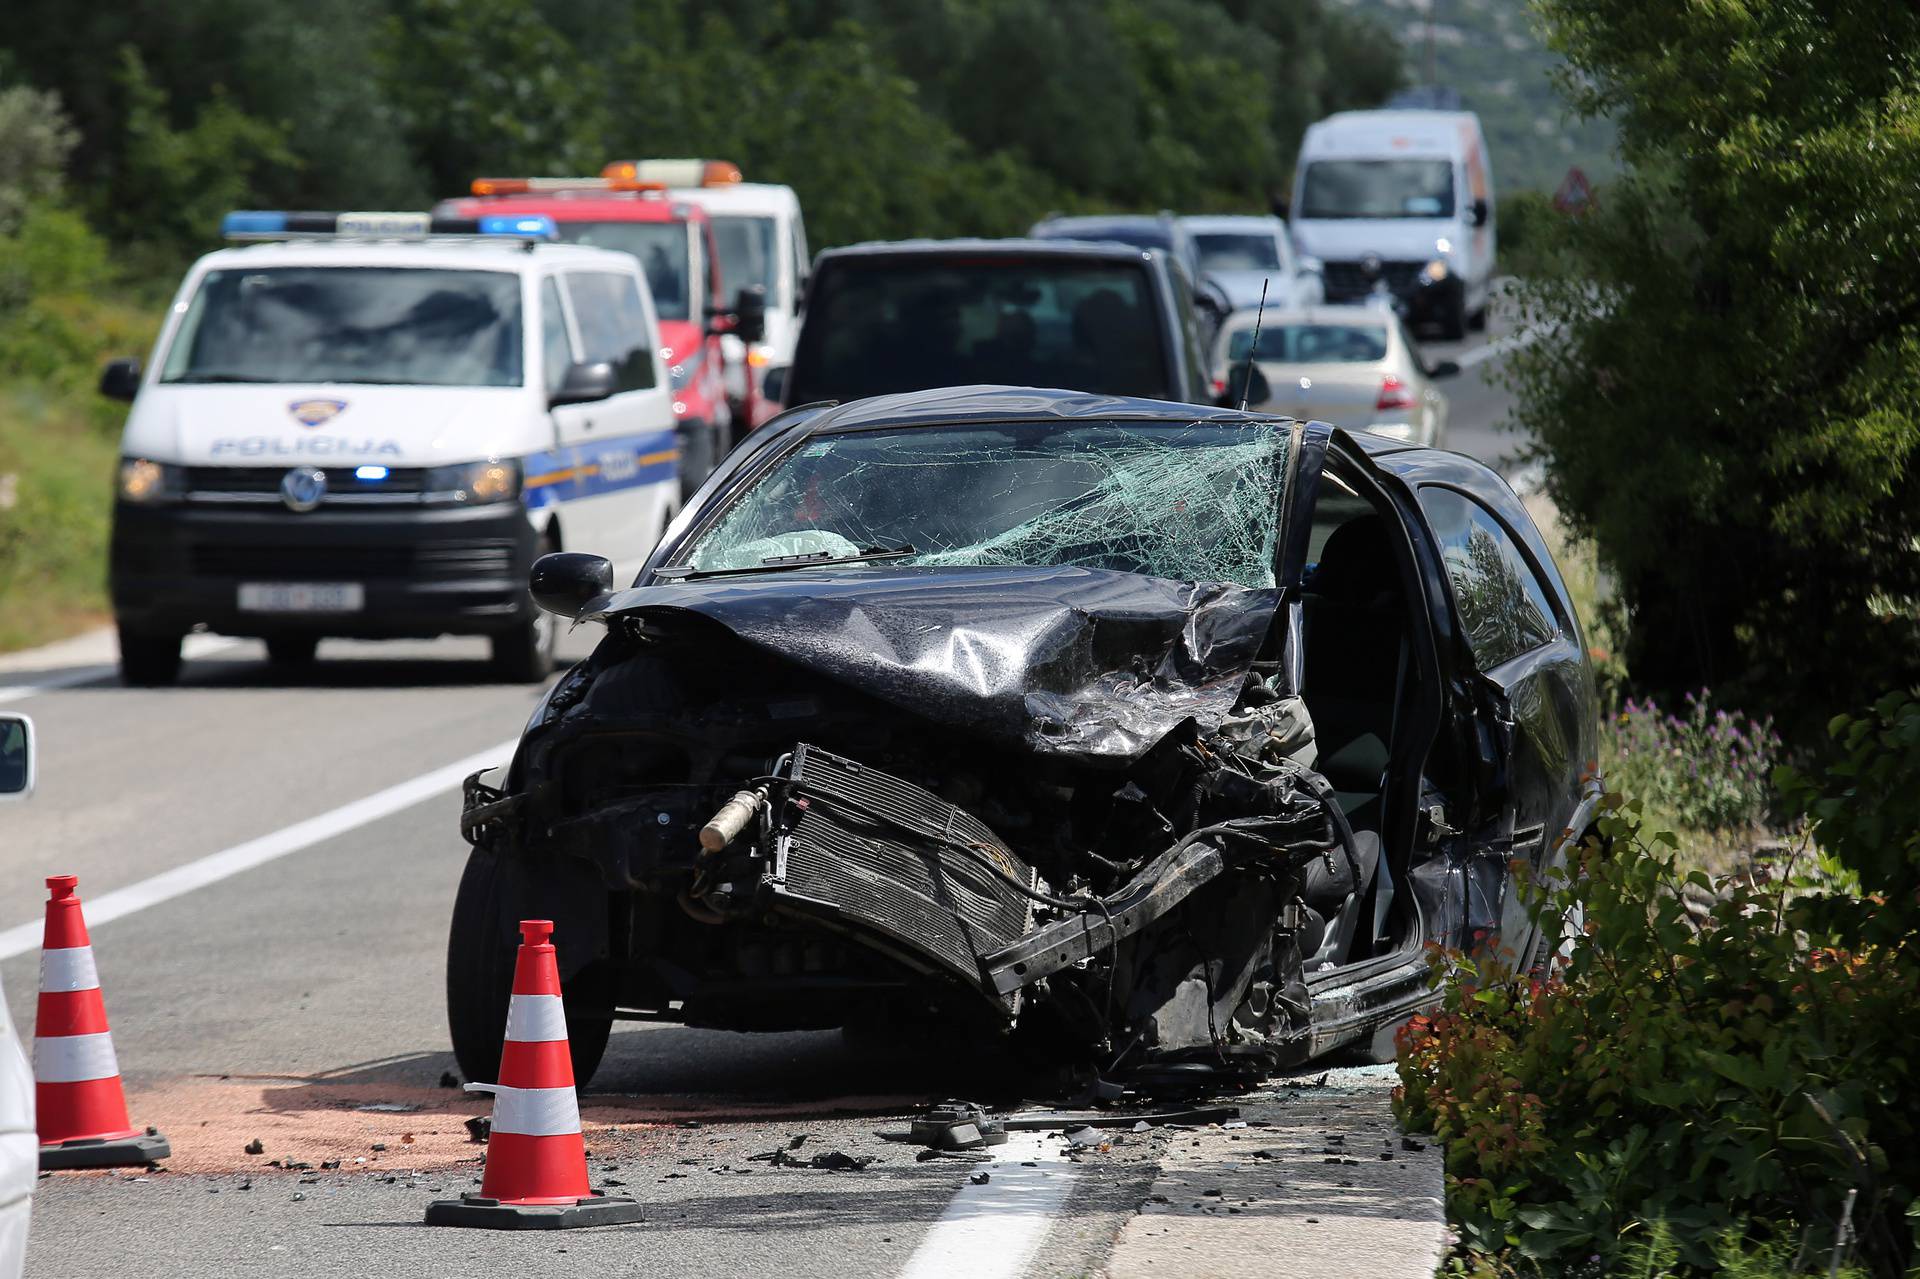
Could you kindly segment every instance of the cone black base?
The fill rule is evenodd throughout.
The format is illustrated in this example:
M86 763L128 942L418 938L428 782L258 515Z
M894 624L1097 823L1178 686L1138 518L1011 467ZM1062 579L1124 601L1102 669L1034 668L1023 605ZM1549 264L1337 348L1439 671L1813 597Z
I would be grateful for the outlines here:
M438 1200L429 1204L425 1219L428 1226L451 1226L509 1230L556 1230L638 1222L644 1219L642 1206L631 1198L596 1194L569 1205L535 1206L508 1204L473 1194L463 1195L459 1200Z
M39 1167L41 1171L110 1167L151 1164L171 1156L170 1142L155 1129L150 1128L143 1134L117 1140L83 1139L39 1147Z

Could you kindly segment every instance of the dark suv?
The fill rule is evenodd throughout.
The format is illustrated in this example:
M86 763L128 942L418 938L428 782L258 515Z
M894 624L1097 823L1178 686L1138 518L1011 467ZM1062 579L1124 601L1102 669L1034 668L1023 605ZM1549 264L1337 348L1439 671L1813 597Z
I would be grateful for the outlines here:
M777 397L791 405L974 384L1056 387L1104 394L1196 402L1213 401L1189 284L1163 253L1117 244L1007 240L929 240L865 244L824 252L816 260L795 355Z

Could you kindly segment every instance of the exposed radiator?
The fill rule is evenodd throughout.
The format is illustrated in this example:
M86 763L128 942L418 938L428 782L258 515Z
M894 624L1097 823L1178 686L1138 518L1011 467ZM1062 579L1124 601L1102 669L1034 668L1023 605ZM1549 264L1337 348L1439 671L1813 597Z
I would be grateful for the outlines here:
M804 743L794 750L781 818L786 828L774 870L774 897L789 910L828 917L841 926L874 933L889 950L917 957L923 966L951 973L1012 1014L1014 1001L996 995L983 977L980 958L1024 936L1032 927L1033 902L953 844L978 850L1015 881L1033 889L1037 874L977 819L919 787L881 771Z

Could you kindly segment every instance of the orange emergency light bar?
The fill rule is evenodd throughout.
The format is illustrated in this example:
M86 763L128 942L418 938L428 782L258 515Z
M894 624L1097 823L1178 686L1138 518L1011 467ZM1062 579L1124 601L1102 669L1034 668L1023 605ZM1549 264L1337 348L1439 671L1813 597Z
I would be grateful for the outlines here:
M470 185L473 196L495 196L550 193L576 191L641 192L665 190L667 184L662 181L644 181L612 176L598 177L530 178L477 178Z
M620 160L609 163L602 171L603 177L615 180L646 181L672 187L711 187L737 184L744 180L738 165L722 160L678 159L657 160Z

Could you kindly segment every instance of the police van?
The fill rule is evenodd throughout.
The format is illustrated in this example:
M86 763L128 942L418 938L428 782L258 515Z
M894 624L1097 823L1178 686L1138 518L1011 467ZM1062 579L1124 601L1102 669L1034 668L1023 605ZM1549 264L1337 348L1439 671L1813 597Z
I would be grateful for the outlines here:
M125 682L166 685L178 676L182 636L195 629L263 639L275 663L309 663L322 636L381 638L484 633L502 678L536 680L551 670L556 628L526 591L530 564L546 551L587 547L636 573L680 502L674 417L653 302L641 268L629 254L557 243L551 219L520 214L448 220L424 214L238 212L224 220L228 240L261 242L210 253L193 265L172 304L146 370L133 358L109 362L100 391L131 402L117 478L109 572Z

